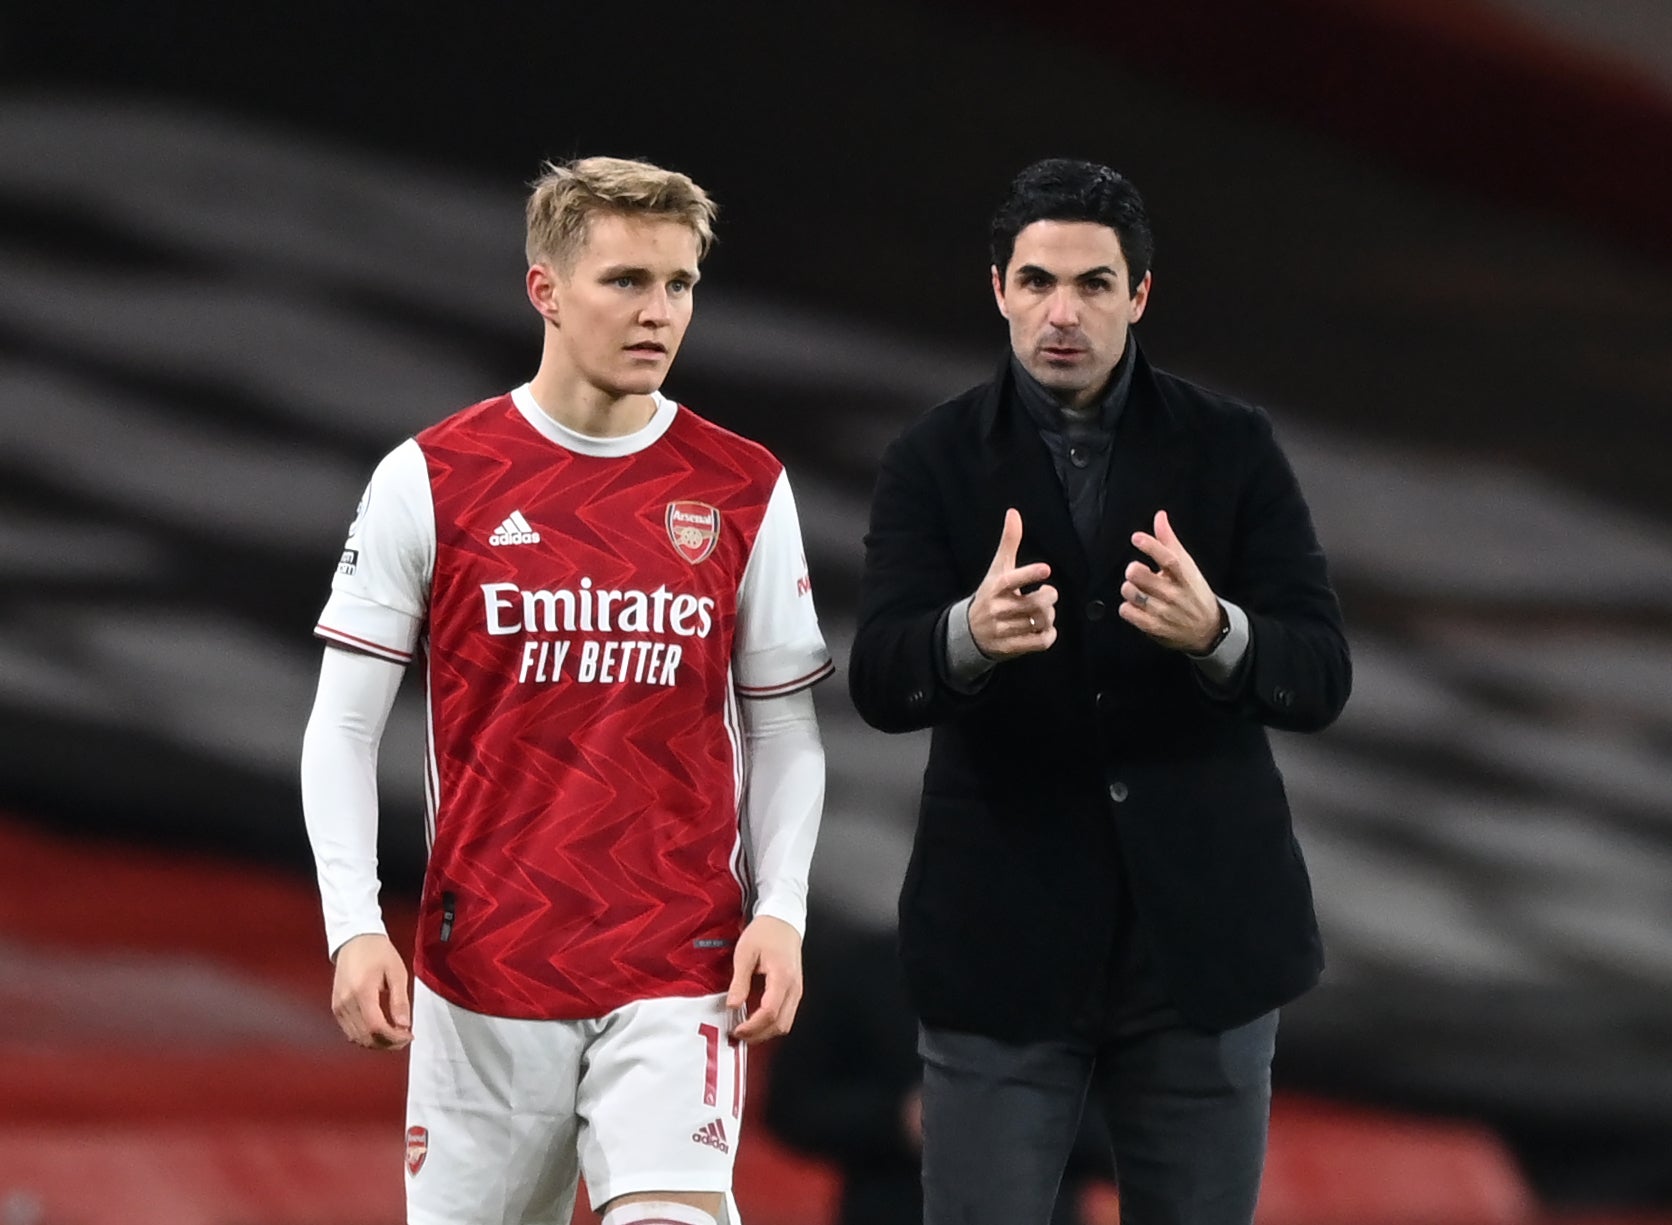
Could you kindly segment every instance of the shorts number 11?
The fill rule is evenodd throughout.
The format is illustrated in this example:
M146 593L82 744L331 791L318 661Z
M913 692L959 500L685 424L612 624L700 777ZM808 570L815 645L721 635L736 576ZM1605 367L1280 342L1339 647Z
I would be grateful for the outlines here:
M704 1105L711 1106L717 1105L719 1061L721 1034L719 1027L713 1024L706 1023L699 1025L699 1032L706 1042L706 1060L704 1090ZM734 1065L732 1113L735 1118L740 1116L742 1088L742 1052L740 1044L728 1037L726 1041L732 1052Z

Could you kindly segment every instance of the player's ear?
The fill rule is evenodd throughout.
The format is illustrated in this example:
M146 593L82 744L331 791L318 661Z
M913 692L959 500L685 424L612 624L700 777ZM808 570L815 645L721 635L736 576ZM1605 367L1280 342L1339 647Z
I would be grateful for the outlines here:
M1002 274L996 265L991 265L990 270L993 290L997 307L1001 316L1008 318L1003 291L1004 287Z
M536 262L529 267L526 279L526 289L530 302L541 316L554 325L559 323L556 291L557 277L549 266Z

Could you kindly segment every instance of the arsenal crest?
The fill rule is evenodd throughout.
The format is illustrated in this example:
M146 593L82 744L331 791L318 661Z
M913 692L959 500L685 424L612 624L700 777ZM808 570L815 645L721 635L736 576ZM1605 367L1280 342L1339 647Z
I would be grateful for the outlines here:
M708 558L718 543L721 523L720 510L708 504L691 501L676 501L668 504L666 510L666 526L671 543L680 556L694 565Z
M411 1126L406 1131L406 1164L410 1175L416 1175L424 1163L428 1149L428 1135L427 1128L420 1126Z

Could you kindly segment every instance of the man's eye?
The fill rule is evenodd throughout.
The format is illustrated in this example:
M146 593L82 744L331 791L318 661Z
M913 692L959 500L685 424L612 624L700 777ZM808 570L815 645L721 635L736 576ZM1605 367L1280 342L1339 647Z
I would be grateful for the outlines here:
M1109 281L1104 278L1094 278L1084 283L1084 287L1088 292L1095 293L1105 292L1111 287Z
M1035 289L1048 288L1050 284L1049 279L1041 276L1028 276L1023 278L1022 282L1025 288Z
M690 283L682 279L675 279L669 283L670 290L675 293L684 293L689 291L691 287Z
M612 283L619 288L626 289L633 288L637 283L636 278L628 275L615 277Z

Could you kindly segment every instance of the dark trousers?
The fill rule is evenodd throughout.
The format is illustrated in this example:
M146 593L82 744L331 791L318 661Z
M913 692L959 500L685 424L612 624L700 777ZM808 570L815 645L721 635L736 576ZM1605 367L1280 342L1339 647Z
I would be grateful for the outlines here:
M1251 1225L1265 1156L1271 1093L1270 1073L1278 1021L1275 1010L1235 1030L1213 1033L1190 1028L1168 1008L1164 1018L1148 1026L1127 1028L1104 1040L1011 1044L969 1033L922 1028L918 1047L923 1060L925 1225L1046 1225L1090 1088L1106 1119L1119 1182L1123 1225Z

